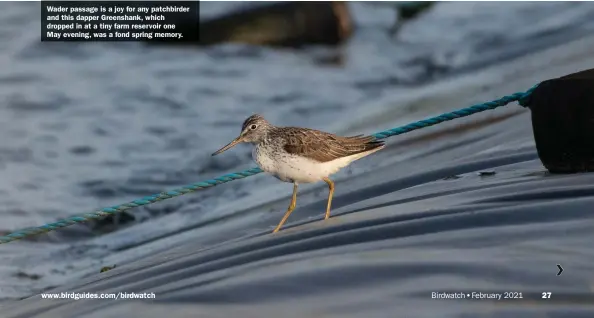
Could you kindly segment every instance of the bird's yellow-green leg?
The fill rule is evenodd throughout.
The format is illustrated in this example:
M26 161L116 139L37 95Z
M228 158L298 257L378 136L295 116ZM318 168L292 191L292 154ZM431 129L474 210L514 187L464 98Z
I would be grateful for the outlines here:
M333 196L334 190L334 182L328 178L323 178L324 181L328 184L329 188L329 192L327 204L327 207L325 215L325 220L329 219L330 218L330 214L331 204Z
M286 221L291 213L295 209L296 205L297 193L298 185L295 181L294 185L292 199L287 211L273 232L274 233L278 232L283 225Z

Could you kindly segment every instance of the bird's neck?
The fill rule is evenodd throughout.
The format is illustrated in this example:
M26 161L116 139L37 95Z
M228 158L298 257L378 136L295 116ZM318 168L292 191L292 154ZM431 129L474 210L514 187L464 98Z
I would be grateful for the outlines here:
M265 130L261 139L260 138L260 142L268 143L276 133L278 133L281 128L282 127L272 126L274 125L269 125Z
M254 145L260 146L264 146L269 144L271 142L272 136L274 131L272 130L275 128L270 128L258 141L254 142Z

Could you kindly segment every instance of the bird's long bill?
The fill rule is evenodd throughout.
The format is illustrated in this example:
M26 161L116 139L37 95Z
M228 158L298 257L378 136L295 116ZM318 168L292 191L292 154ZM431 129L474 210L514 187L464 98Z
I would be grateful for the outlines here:
M223 147L212 154L212 156L218 155L219 154L231 148L241 142L241 136L240 136L236 138L228 144Z

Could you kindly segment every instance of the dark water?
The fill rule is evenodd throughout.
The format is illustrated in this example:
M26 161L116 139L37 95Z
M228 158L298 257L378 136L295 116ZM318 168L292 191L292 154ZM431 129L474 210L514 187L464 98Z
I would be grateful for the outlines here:
M299 51L235 45L224 45L203 49L149 47L134 43L100 43L68 44L39 42L39 3L0 3L0 97L0 180L2 232L47 223L61 217L79 214L253 166L248 147L240 147L214 158L209 155L236 135L244 118L257 111L276 124L305 126L343 133L368 133L390 128L419 118L526 89L541 80L592 66L592 39L584 37L594 30L594 5L589 3L439 3L428 13L404 26L395 37L388 34L396 14L383 4L350 4L358 29L352 41L337 49L317 47ZM98 224L76 226L30 241L15 242L2 246L0 297L6 300L27 296L50 286L58 286L97 271L104 265L124 264L195 240L197 249L270 230L281 216L292 187L261 175L131 211L134 219L121 218L122 225ZM355 179L356 175L423 155L419 148L404 153L389 146L385 154L364 160L337 175L338 180L357 180L357 188L369 187L384 178L397 178L391 174ZM299 199L302 206L318 210L296 211L301 220L318 219L326 192L321 185L305 187ZM382 203L341 196L338 182L336 208L351 206L351 212ZM205 15L215 14L237 4L202 3ZM529 137L516 146L532 149ZM498 151L495 144L475 151ZM433 151L434 163L447 160ZM530 173L543 171L532 166ZM571 48L562 48L572 40Z

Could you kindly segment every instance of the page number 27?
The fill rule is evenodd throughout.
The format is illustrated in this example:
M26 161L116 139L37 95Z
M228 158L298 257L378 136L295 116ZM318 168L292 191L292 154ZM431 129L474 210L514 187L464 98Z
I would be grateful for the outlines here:
M542 292L542 298L545 299L549 299L551 296L551 292Z

